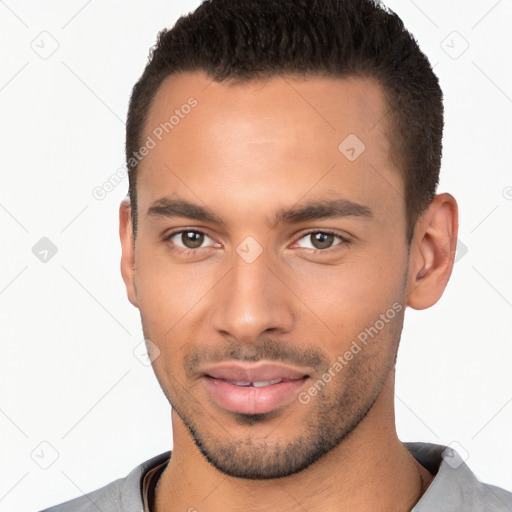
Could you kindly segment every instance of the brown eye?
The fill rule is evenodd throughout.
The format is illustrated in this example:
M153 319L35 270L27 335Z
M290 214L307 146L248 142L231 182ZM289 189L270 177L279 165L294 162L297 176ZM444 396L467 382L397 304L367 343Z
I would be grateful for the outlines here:
M344 239L340 236L333 233L319 231L317 232L312 232L305 235L299 240L298 245L303 248L318 250L325 250L344 242Z
M310 235L312 244L316 249L325 249L331 247L333 244L335 237L334 235L327 233L314 233Z
M186 248L194 249L199 247L203 244L205 236L203 233L192 231L186 231L181 234L181 241Z
M171 243L181 249L188 250L210 247L214 247L215 243L210 237L201 231L191 230L184 230L175 232L167 238Z

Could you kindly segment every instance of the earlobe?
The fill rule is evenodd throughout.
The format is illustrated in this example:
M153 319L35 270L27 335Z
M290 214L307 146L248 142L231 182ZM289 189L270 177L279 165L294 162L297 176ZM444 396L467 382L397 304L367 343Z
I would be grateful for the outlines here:
M135 307L139 307L136 295L135 284L135 250L134 246L131 216L131 208L129 200L126 199L121 202L119 212L119 231L122 249L121 264L121 274L126 287L128 299Z
M427 209L417 221L413 239L411 243L411 252L409 263L407 294L407 305L415 309L425 309L435 304L443 294L453 269L456 247L458 227L458 207L455 198L449 194L445 193L436 196Z

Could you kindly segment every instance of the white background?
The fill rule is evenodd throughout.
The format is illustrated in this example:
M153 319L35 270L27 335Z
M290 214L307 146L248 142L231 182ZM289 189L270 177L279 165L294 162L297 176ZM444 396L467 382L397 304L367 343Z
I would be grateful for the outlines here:
M1 234L0 309L0 512L32 512L92 490L127 474L137 464L172 447L169 407L149 367L144 366L132 352L143 339L138 312L128 303L119 269L118 204L128 191L127 177L101 201L94 198L91 192L124 166L124 124L130 91L143 69L158 31L198 5L198 1L119 2L91 0L52 2L0 1L0 128L1 154L0 217ZM510 66L512 6L511 0L450 1L396 0L387 4L398 12L436 68L445 96L446 122L440 191L451 191L460 202L460 241L464 246L445 295L433 309L420 312L408 310L398 362L397 395L397 424L401 439L456 444L478 478L512 490L512 375L512 276L512 176L511 169L512 79ZM48 237L59 251L44 264L31 251L42 237ZM47 52L58 44L56 52L44 59L36 52Z

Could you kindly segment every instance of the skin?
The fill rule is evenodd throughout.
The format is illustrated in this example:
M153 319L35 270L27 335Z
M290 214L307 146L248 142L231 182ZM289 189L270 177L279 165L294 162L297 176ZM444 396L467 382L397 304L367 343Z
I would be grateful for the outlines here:
M217 83L198 71L167 78L152 104L142 141L192 95L199 103L141 161L137 185L138 228L135 246L128 201L120 206L121 269L130 302L140 310L144 334L161 351L152 364L158 380L172 406L173 454L156 490L156 512L241 510L410 511L433 477L409 454L397 437L394 414L394 366L406 306L421 310L433 306L442 295L453 267L458 222L457 203L450 194L438 194L416 224L410 251L406 239L404 187L399 173L390 162L385 98L379 85L367 78L280 77L245 83ZM279 361L306 369L309 377L296 395L272 412L255 416L227 411L210 398L199 369L204 363L237 360ZM306 405L297 399L299 392L307 392L360 335L395 304L402 308ZM369 208L371 215L279 219L279 211L340 198ZM164 196L201 206L217 218L207 220L181 216L148 215L151 205ZM351 163L337 147L350 134L356 134L367 148ZM181 229L207 234L198 247L180 252L181 235L163 239ZM249 236L255 240L248 250L260 246L261 254L249 264L236 249ZM334 232L315 253L311 233Z

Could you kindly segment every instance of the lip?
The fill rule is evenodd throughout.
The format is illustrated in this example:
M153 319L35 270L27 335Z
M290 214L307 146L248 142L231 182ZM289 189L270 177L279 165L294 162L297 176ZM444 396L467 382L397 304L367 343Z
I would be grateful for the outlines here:
M307 369L301 369L274 363L244 363L225 363L203 368L201 372L206 391L217 405L228 411L241 414L256 414L267 413L290 403L309 377ZM241 386L234 383L260 382L276 381L281 381L260 387L254 387L250 385Z
M312 371L308 368L297 368L277 363L263 362L253 363L235 362L218 364L202 368L199 373L217 379L221 379L233 381L248 381L252 382L259 381L268 381L277 379L290 380L300 379Z

